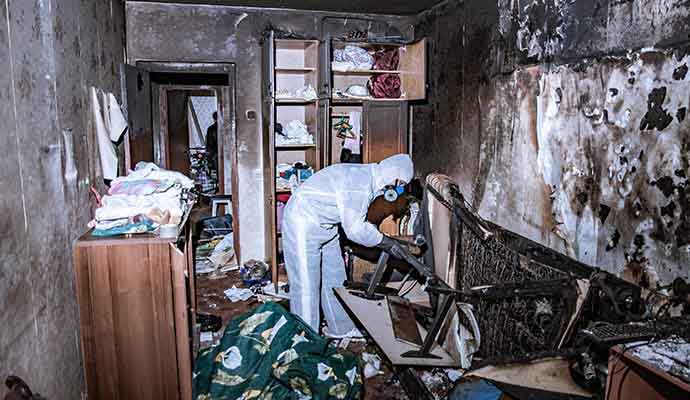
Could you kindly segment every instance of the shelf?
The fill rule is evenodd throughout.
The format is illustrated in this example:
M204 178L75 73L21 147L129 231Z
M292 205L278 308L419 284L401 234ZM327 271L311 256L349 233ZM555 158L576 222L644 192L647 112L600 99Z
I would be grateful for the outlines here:
M316 148L316 144L290 144L288 145L276 145L275 148L276 151L287 150L294 150L309 149Z
M306 73L315 72L317 69L314 67L275 67L275 71L278 72L299 73Z
M332 113L331 116L331 118L349 118L349 114L345 113Z
M275 101L276 104L279 105L309 104L316 103L318 99L314 99L286 98L276 98Z
M279 194L289 194L291 193L291 189L287 188L288 189L280 189L276 188L276 193Z
M384 101L388 101L392 102L397 101L407 101L408 99L404 97L398 98L384 98L362 97L332 97L331 101L335 104L357 104L361 103L365 101L378 101L376 102Z
M307 40L293 39L275 38L274 41L277 48L282 49L290 49L303 50L309 47L314 46L319 46L319 40Z
M354 74L363 74L367 75L376 74L402 74L402 71L394 70L365 70L361 69L345 70L337 70L333 69L332 72L335 74L343 75Z

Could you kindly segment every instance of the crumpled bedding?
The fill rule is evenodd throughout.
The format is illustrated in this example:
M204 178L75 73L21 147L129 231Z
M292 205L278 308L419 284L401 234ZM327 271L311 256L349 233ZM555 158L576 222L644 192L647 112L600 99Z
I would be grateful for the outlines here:
M366 50L360 47L353 45L348 45L341 49L334 50L333 55L332 69L337 71L360 70L368 70L372 68L374 60L371 54Z
M191 189L194 185L193 180L178 172L165 170L152 163L139 162L134 170L128 175L114 179L108 192L101 200L102 205L95 210L95 219L89 224L96 229L95 234L102 236L109 236L127 233L138 233L149 232L156 229L159 224L179 224L185 211L186 205L182 200L182 194L184 190Z
M369 91L374 98L399 98L402 96L401 85L401 80L398 74L393 74L383 73L370 78L367 84L367 87Z
M240 316L230 321L218 346L202 350L197 357L193 379L194 399L199 400L217 399L270 400L292 399L296 400L317 399L356 399L360 397L362 386L362 377L356 357L338 353L335 346L314 331L301 320L274 302L267 302L251 312Z

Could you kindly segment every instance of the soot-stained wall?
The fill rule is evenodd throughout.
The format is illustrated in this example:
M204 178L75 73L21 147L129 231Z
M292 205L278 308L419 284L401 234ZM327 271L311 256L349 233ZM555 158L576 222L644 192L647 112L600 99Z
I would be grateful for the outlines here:
M690 277L690 117L688 111L690 100L690 3L678 0L620 1L497 0L493 2L452 0L420 15L414 33L429 40L429 80L428 103L414 107L414 160L420 172L442 171L454 177L466 197L483 217L587 263L643 283L669 282L677 276Z
M84 388L79 341L79 324L72 259L72 242L83 232L92 216L92 200L88 191L92 185L103 188L95 139L89 114L89 87L93 86L119 94L118 64L124 60L124 0L11 0L0 2L0 55L4 68L0 78L0 176L0 317L0 380L13 373L26 380L34 390L51 399L80 399ZM4 397L6 388L0 385L0 397Z
M270 27L282 32L309 39L324 39L326 35L343 36L352 31L365 31L373 38L388 36L412 38L413 18L377 15L332 13L218 6L167 4L140 2L127 2L127 45L129 62L146 61L203 62L227 62L236 64L236 97L239 209L241 256L244 261L253 258L266 259L269 254L269 214L265 201L268 192L266 176L272 176L272 172L267 170L266 138L262 138L261 53L260 40L264 31ZM256 119L251 120L246 117L247 110L256 110Z

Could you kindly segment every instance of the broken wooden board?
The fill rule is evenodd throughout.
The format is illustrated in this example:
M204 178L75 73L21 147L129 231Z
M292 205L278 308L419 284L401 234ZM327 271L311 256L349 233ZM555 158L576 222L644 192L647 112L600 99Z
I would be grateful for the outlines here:
M465 376L476 376L493 382L497 382L549 392L560 393L587 398L592 397L591 393L587 392L575 383L572 378L569 371L569 361L558 358L549 358L527 363L519 363L497 366L491 365L475 370L467 372Z
M459 368L459 363L455 360L437 344L431 349L431 354L440 358L416 358L400 356L405 352L418 350L420 347L396 339L388 305L385 300L368 300L353 294L349 289L339 288L334 292L348 312L356 318L394 366L422 366ZM417 324L421 336L425 337L426 331L423 327Z

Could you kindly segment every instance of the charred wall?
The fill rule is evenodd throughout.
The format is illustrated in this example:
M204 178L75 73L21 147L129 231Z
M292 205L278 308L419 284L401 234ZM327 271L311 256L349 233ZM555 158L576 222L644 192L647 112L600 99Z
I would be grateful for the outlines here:
M113 92L119 97L118 64L123 61L124 39L124 0L47 0L43 1L9 0L0 3L0 59L5 67L0 77L0 145L3 152L0 162L0 215L0 376L3 380L10 373L20 375L37 391L52 399L79 399L84 388L78 335L79 328L71 250L74 239L86 230L92 215L89 188L101 181L95 137L91 129L88 89L91 85ZM4 396L5 384L0 387L0 397Z
M269 208L255 199L267 199L269 182L263 178L273 174L267 170L268 158L264 153L267 139L262 137L261 54L260 40L264 31L270 28L299 38L322 39L329 35L337 37L352 31L364 31L373 39L387 36L412 38L413 17L334 13L237 7L127 2L127 45L129 62L146 61L203 62L230 62L236 64L236 94L237 138L239 193L239 218L242 259L265 258L270 254L270 233L268 228ZM256 110L256 119L247 119L247 110Z
M690 181L690 119L687 115L690 101L690 5L687 1L671 0L630 1L608 0L572 1L540 0L450 1L419 15L415 33L429 40L429 79L428 102L414 107L414 159L419 172L441 171L453 177L481 216L578 259L642 283L668 282L677 276L690 276Z

